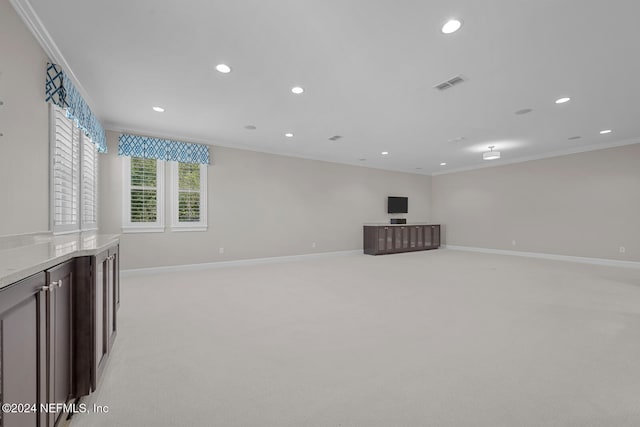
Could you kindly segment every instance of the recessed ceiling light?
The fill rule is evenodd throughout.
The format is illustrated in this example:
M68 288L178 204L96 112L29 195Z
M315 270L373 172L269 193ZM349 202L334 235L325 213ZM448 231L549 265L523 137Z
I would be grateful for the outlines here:
M228 65L224 64L219 64L215 67L217 71L224 74L229 73L231 72L231 68Z
M446 162L442 162L441 164L440 162L440 166L445 166L448 164Z
M292 133L285 133L285 137L290 138L294 136L294 134Z
M305 90L301 87L297 86L291 89L291 92L295 94L302 94L304 91Z
M252 125L246 125L244 128L248 130L256 130L257 128L256 126Z
M382 154L380 155L386 155L390 154L386 151L384 151L380 153Z
M163 112L166 110L163 108L158 106L154 106L153 109L154 111L159 112Z
M361 161L365 161L368 159L364 158L360 158L357 160Z
M422 167L416 167L415 170L422 170Z
M501 155L499 151L493 151L493 148L495 148L495 146L489 146L490 151L488 152L484 152L483 155L483 159L486 160L490 160L499 159Z
M571 136L573 137L569 137L568 140L576 140L581 138L581 136Z
M564 98L560 98L555 101L556 104L562 104L567 102L570 101L571 98L567 97L562 97Z
M523 108L525 109L521 109L517 111L516 110L514 114L518 115L522 115L532 112L530 111L534 111L530 108Z
M600 134L607 134L612 132L612 130L610 129L606 129L608 130L604 130L600 131Z
M460 21L456 19L451 19L443 25L442 30L443 34L450 34L456 32L461 26L462 25Z

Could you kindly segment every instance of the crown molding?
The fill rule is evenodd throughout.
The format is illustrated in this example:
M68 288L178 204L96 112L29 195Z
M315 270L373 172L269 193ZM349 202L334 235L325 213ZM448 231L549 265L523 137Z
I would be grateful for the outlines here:
M91 109L94 105L88 93L77 77L62 53L46 28L28 0L8 0L18 15L34 36L37 41L51 61L61 66L65 72L69 77Z
M635 137L614 142L593 144L569 149L550 152L537 155L527 156L511 159L504 161L491 161L487 164L481 164L467 167L463 167L441 172L435 172L430 175L432 176L436 176L469 171L480 169L490 168L525 162L581 153L625 146L640 143L640 138Z

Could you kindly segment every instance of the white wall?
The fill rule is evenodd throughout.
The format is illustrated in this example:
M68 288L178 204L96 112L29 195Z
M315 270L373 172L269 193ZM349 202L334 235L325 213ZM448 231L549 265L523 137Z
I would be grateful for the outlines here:
M0 100L5 104L0 107L0 148L0 235L45 231L49 228L49 131L48 107L44 99L45 76L47 57L38 43L23 23L7 0L0 0Z
M208 169L209 227L208 232L177 232L126 234L121 236L122 268L130 268L212 262L216 261L280 256L332 251L362 249L362 224L366 222L388 222L390 217L386 212L386 198L390 195L409 196L409 214L404 216L410 221L429 221L431 206L430 197L431 177L409 174L219 147L211 147L213 163ZM122 203L122 159L117 156L118 132L107 132L109 155L101 157L100 181L101 189L100 230L106 233L121 233ZM170 213L168 199L169 184L167 180L166 223ZM219 247L224 247L224 254L219 254ZM312 248L312 242L316 242L316 248Z
M444 243L454 245L634 261L640 261L640 139L639 144L477 170L436 176L432 177L433 220L444 224ZM625 246L626 253L620 253L619 246Z

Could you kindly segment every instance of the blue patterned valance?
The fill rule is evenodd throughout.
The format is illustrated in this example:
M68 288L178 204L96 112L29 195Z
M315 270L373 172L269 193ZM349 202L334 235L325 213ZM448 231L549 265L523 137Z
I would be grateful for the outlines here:
M141 136L126 134L121 134L119 138L119 149L118 154L122 156L139 157L187 163L209 164L209 147L205 145Z
M48 62L46 74L46 101L58 106L66 110L67 116L75 120L77 126L85 132L97 146L99 152L104 153L107 151L105 131L80 94L67 75L62 71L60 66Z

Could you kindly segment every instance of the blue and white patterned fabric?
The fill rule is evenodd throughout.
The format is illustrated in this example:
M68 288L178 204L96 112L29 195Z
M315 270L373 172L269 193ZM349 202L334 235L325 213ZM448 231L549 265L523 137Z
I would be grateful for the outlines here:
M77 126L85 132L97 146L99 152L103 153L107 152L106 136L103 128L70 79L57 64L48 63L46 73L46 81L45 86L46 96L45 100L66 110L67 116L75 121Z
M210 160L209 155L209 149L208 145L190 143L128 134L121 134L119 138L119 146L118 155L123 156L138 157L187 163L209 164Z

